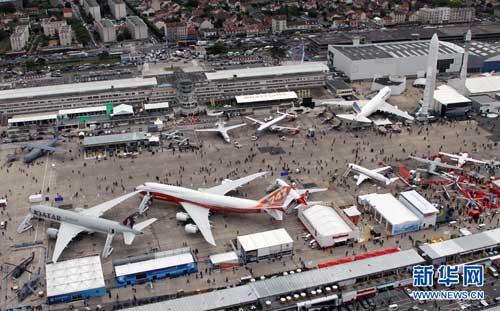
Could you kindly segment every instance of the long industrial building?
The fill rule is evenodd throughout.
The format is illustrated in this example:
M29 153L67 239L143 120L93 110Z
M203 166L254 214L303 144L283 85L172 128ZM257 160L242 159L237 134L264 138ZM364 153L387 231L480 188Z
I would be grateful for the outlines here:
M361 44L357 43L350 46L340 45L331 45L328 49L328 65L338 70L343 72L352 80L366 80L381 76L397 75L398 76L416 76L420 73L425 73L427 65L427 61L430 41L404 41L402 42L372 44ZM437 68L439 73L456 73L460 71L463 59L464 49L456 44L440 41L439 48Z

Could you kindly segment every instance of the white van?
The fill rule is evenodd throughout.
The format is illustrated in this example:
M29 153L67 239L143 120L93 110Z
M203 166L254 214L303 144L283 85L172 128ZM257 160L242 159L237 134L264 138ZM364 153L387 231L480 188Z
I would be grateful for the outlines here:
M392 304L388 306L388 310L393 311L398 310L399 307L398 304Z

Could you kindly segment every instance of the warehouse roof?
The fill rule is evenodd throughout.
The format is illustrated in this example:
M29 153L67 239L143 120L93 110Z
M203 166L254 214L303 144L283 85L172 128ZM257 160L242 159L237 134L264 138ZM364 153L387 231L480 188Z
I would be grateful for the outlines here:
M239 258L235 252L233 251L229 252L211 255L209 256L210 260L211 263L215 265L222 263L234 262L237 263L239 262Z
M194 262L194 258L190 252L186 253L178 254L170 256L156 258L148 260L130 263L119 265L114 266L115 274L117 277L122 276L135 274L150 271L188 264Z
M106 106L95 106L93 107L86 107L70 109L63 109L58 111L58 114L61 115L78 114L95 112L106 111Z
M83 147L103 146L131 142L148 140L148 138L144 132L133 132L131 133L127 133L117 134L98 136L85 137L83 141Z
M157 85L157 81L156 78L131 78L127 79L124 79L79 83L45 86L4 90L0 91L0 100L8 100L24 98L34 98L44 96L51 96L86 93L90 92L105 91L116 89L120 89L144 87L152 87Z
M51 120L56 120L57 118L57 114L51 113L43 113L41 114L36 114L24 115L12 116L14 117L8 119L9 124L13 123L26 122L40 121Z
M436 243L421 245L419 248L431 259L436 259L459 254L466 253L476 250L499 245L500 243L500 228L495 229L467 236L457 238Z
M471 100L460 94L458 91L451 87L447 85L440 85L434 92L434 100L444 105L450 104L461 103L469 103L472 101Z
M408 41L384 43L366 44L348 46L342 45L333 45L332 47L340 52L350 59L353 60L366 60L373 59L394 58L417 57L423 56L427 57L429 50L430 40L426 40L424 41ZM452 43L440 41L439 48L439 55L451 55L464 52L463 48Z
M468 78L466 80L466 86L470 94L488 93L492 92L496 92L500 91L500 75L494 75L492 76L484 76Z
M240 104L259 102L265 101L284 100L297 99L298 97L296 93L292 91L288 91L290 92L285 92L265 93L255 94L236 96L235 97L237 103Z
M120 104L120 105L113 107L113 116L124 115L134 114L133 106L125 104Z
M237 237L239 243L245 251L257 250L258 249L276 246L280 245L293 243L293 240L285 229L279 229L268 231L251 234Z
M171 300L142 306L137 306L133 308L134 311L187 310L206 310L221 309L236 305L255 302L259 299L263 299L292 292L296 292L329 284L336 283L378 273L423 263L424 259L413 249L407 250L380 256L359 260L322 269L316 269L298 273L266 279L245 285Z
M87 290L105 287L105 283L100 258L99 256L91 256L53 263L46 265L46 280L47 296L50 297Z
M413 205L421 214L426 215L437 214L438 212L437 208L415 190L413 190L409 191L401 192L399 195L403 197Z
M314 228L318 235L325 236L330 236L335 237L335 236L351 232L352 230L349 226L337 213L333 208L326 206L319 205L315 205L302 212L303 215L307 220Z
M390 223L393 225L398 224L409 222L418 222L419 218L405 206L395 198L392 194L388 193L382 194L373 193L371 194L363 195L359 196L361 201L366 202L370 205Z
M211 72L206 72L205 75L208 80L222 80L236 78L251 78L260 77L281 75L292 74L300 74L322 72L328 72L328 68L324 63L314 62L302 63L304 64L294 65L277 66L265 67L259 67L240 69L234 69Z
M146 104L144 105L144 109L147 110L160 109L169 108L169 103L167 102L162 102L158 103L154 103Z

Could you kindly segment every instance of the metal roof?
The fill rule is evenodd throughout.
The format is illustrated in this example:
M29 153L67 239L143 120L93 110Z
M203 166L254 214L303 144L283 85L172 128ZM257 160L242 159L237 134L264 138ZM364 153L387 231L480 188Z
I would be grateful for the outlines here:
M495 75L493 76L486 76L467 78L466 81L466 86L470 94L487 93L500 91L500 75Z
M250 78L281 75L294 74L300 74L322 72L328 72L329 70L327 66L323 63L317 62L310 62L296 65L275 66L267 67L259 67L240 69L225 70L205 73L207 80L223 80L237 78Z
M148 140L148 138L144 132L134 132L130 133L126 133L107 135L97 136L85 137L83 141L83 146L86 147L98 146L118 144L139 141Z
M424 41L408 41L384 43L372 44L364 44L348 46L342 45L334 45L331 47L340 52L353 61L375 59L399 58L416 57L427 57L429 49L430 40L426 40ZM455 44L449 42L439 41L439 55L452 55L465 52L463 48Z
M430 259L436 259L469 252L480 249L496 246L500 244L500 228L495 229L467 236L457 238L436 243L422 245L419 247L421 251L427 254Z
M100 258L99 256L93 256L89 257L86 257L63 261L46 265L46 280L47 296L50 297L87 290L105 287L105 283Z
M9 124L13 123L24 122L40 121L49 120L56 120L58 115L53 113L49 113L47 114L26 115L22 115L14 116L13 117L8 119Z
M426 215L437 214L438 212L437 208L415 190L413 190L409 191L401 192L399 195L403 197L413 205L421 214Z
M134 114L133 106L125 104L120 104L120 105L113 107L113 116L118 115L123 115Z
M458 103L469 103L472 101L462 95L453 88L447 85L440 85L434 92L434 100L444 105Z
M171 256L156 258L148 260L114 266L115 274L117 277L161 269L163 269L186 264L193 263L194 259L191 253L187 252L188 253L184 253Z
M231 262L239 262L239 258L237 254L234 251L223 253L211 255L209 256L210 260L211 263L216 265L217 264Z
M378 273L423 263L424 259L413 249L398 252L351 262L321 269L316 269L258 281L246 285L190 296L132 308L125 310L144 311L161 311L166 310L170 311L199 310L215 310L243 304L255 302L260 299L296 292L366 276Z
M263 93L257 94L243 95L239 96L235 96L236 102L239 104L259 102L264 101L282 100L293 99L297 99L298 97L295 91L290 91L288 92Z
M154 103L146 104L144 105L144 109L147 110L158 109L169 108L169 103L167 102L162 102L158 103Z
M285 229L279 229L262 232L242 236L238 236L237 239L242 248L246 251L250 251L265 248L287 244L292 244L293 240Z
M358 196L360 200L367 203L375 209L385 219L390 223L394 225L411 222L420 222L419 218L391 194L389 193L381 194L373 193L371 194L364 195Z
M83 93L103 91L107 91L117 89L135 88L144 87L153 87L157 85L157 81L156 78L131 78L127 79L124 79L79 83L45 86L4 90L0 91L0 100L8 100L24 98L33 98L45 96L52 96Z
M86 113L97 112L106 111L106 106L96 106L92 107L87 107L68 109L63 109L58 111L58 114L61 115L77 114Z
M303 217L312 225L314 229L319 235L324 236L336 236L340 234L350 233L352 230L346 222L341 218L333 208L326 206L319 205L315 205L307 209L302 212Z

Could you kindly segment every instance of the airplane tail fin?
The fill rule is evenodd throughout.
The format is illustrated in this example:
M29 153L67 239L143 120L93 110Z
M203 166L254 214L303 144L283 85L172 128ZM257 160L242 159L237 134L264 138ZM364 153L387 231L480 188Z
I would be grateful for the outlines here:
M145 221L136 224L132 226L132 229L137 232L142 232L145 228L149 226L157 220L156 218L152 218ZM124 241L126 245L130 245L132 244L134 239L135 239L136 233L132 232L123 232L124 240Z
M292 193L293 190L292 187L285 182L277 178L276 182L279 187L275 190L261 199L259 200L258 207L261 208L272 217L277 220L283 220L283 213L294 199L295 199Z

